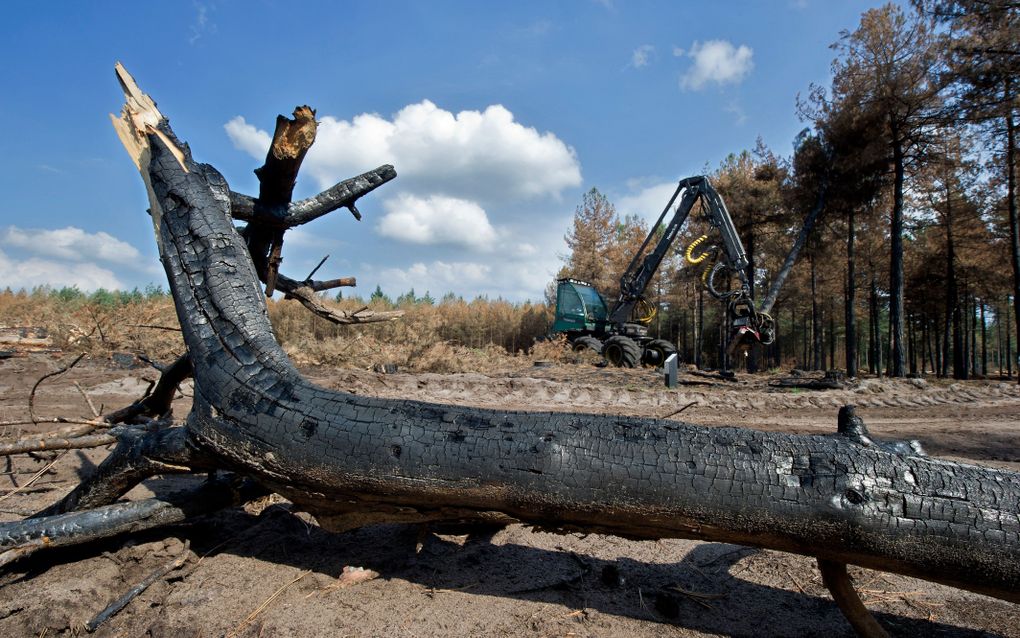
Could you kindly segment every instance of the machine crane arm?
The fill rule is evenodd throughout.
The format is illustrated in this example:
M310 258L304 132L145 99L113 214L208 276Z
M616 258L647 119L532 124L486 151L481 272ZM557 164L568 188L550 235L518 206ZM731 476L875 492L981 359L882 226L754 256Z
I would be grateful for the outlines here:
M704 175L681 179L675 191L620 280L620 294L609 316L609 321L620 327L630 321L635 308L641 301L645 291L699 199L703 202L705 215L710 225L719 231L725 253L725 259L716 266L725 266L735 273L740 283L740 288L727 295L740 305L737 315L749 314L753 316L757 315L750 299L750 287L747 274L748 258L731 217L722 198ZM642 257L648 247L657 237L657 242L653 250ZM719 295L710 285L710 291L715 295Z

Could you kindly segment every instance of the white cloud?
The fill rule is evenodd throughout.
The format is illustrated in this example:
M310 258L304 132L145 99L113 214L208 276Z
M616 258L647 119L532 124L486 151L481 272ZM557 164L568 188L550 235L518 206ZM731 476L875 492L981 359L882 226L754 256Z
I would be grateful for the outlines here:
M438 295L454 289L477 288L489 279L492 267L484 263L466 262L446 262L437 260L429 263L418 262L405 269L389 268L381 270L378 274L381 286L387 290L398 291L393 294L400 294L414 288L419 294L428 291Z
M367 283L366 290L372 290L377 282L387 294L395 297L413 288L418 295L427 291L436 299L451 291L468 299L483 295L493 298L499 297L516 301L541 301L545 286L553 277L559 265L558 260L554 254L543 260L517 260L484 262L434 260L427 262L416 262L406 268L388 268L377 270L366 265L358 280Z
M745 124L748 118L748 117L740 104L734 101L733 101L724 106L724 111L733 114L735 119L734 124L738 126Z
M355 276L369 292L379 283L388 294L396 296L413 287L419 294L429 289L436 297L451 291L469 298L479 294L516 300L541 299L546 284L556 273L564 247L562 237L570 218L550 220L562 212L561 195L582 184L580 165L574 150L551 132L542 132L517 121L511 111L497 104L481 110L447 111L426 100L404 107L390 117L365 112L345 120L321 115L316 142L303 163L303 172L322 188L386 163L395 165L399 178L365 203L364 211L372 226L356 232L358 244L345 246L324 237L323 252L346 255L349 260L342 274ZM235 146L259 161L264 158L272 137L237 116L223 127ZM312 248L294 245L302 253Z
M403 193L382 203L386 213L379 222L377 229L381 235L405 242L419 244L447 244L479 249L486 249L491 247L496 238L496 231L490 223L485 210L475 202L466 200L438 195L423 197Z
M651 45L646 44L640 46L632 52L631 65L635 68L641 68L647 66L649 57L649 56L655 48Z
M635 193L617 199L616 208L620 215L636 215L647 221L650 225L656 221L677 188L678 182L674 181L654 184L643 188Z
M753 50L744 44L737 47L725 40L711 40L703 43L695 41L686 55L693 59L693 65L681 78L680 82L683 89L700 90L710 83L722 84L737 83L747 76L753 68Z
M246 122L242 116L236 116L224 125L224 129L236 148L258 159L264 159L269 149L271 142L271 135Z
M45 257L73 261L86 261L97 260L120 264L138 264L141 253L131 245L104 232L88 233L79 228L69 226L61 229L50 230L42 229L24 229L14 226L10 226L3 232L2 239L7 246L14 247Z
M443 193L448 196L491 202L546 196L558 197L563 190L581 185L580 166L574 150L550 132L541 133L516 121L513 114L501 105L488 106L484 111L466 110L455 114L425 100L405 107L390 119L374 114L360 114L347 121L326 115L321 118L315 145L310 150L302 168L324 188L338 181L384 164L393 164L399 173L401 188L411 192ZM241 117L235 117L225 127L234 144L257 159L262 159L268 146L269 134L250 126Z
M52 260L33 258L22 260L11 259L4 252L0 250L0 286L16 289L48 285L54 287L75 286L84 291L92 291L98 288L115 289L124 289L121 281L109 270L90 262L79 262L72 264Z
M209 12L210 6L200 2L194 2L196 13L195 18L189 26L189 44L193 45L205 36L215 34L217 30L216 25L209 18Z
M361 263L355 273L361 285L356 294L366 295L378 285L390 296L395 297L413 288L418 295L428 291L437 299L450 291L469 300L480 295L520 302L528 300L541 301L546 286L553 278L561 265L559 256L566 248L560 232L533 234L526 225L499 230L499 258L464 259L464 253L451 253L447 256L433 256L411 259L404 263L399 263L399 257L385 265ZM550 220L550 228L563 228L569 221L569 216Z

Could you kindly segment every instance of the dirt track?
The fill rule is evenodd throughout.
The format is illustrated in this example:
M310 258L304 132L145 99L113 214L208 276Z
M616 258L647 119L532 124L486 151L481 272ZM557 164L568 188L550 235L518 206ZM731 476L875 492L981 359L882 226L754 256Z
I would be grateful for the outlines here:
M807 558L728 545L679 540L637 542L604 536L555 535L514 526L501 530L441 529L422 535L417 527L379 526L337 535L323 532L305 515L291 513L287 504L270 500L253 507L225 512L191 525L144 534L135 539L64 551L21 563L0 577L0 636L59 635L72 632L144 576L180 553L187 539L195 556L182 569L159 581L95 634L113 636L344 636L571 636L850 636L850 630L822 586L812 562ZM307 369L306 374L321 385L364 394L517 409L566 410L667 417L705 425L732 425L806 433L833 433L838 406L854 402L877 437L919 439L930 454L1020 470L1020 395L1015 384L986 381L959 383L866 380L853 389L837 391L778 390L763 376L735 383L687 377L702 384L667 390L652 370L616 370L570 365L482 374L377 374L353 370ZM895 635L1020 635L1020 606L898 576L852 569L867 604ZM102 362L86 362L40 387L35 405L39 417L87 416L87 407L72 382L77 381L98 404L112 410L139 396L154 371ZM0 520L13 520L56 499L105 454L103 450L66 453L34 485L0 501ZM26 417L29 389L37 379L69 359L34 355L0 362L0 420ZM4 496L50 462L21 455L0 476ZM381 577L342 589L339 578L345 566L361 566L378 572ZM129 495L138 497L179 488L187 479L153 479ZM283 587L278 595L247 625L245 619ZM11 441L24 434L9 427L0 440ZM185 415L189 398L183 395L174 411Z

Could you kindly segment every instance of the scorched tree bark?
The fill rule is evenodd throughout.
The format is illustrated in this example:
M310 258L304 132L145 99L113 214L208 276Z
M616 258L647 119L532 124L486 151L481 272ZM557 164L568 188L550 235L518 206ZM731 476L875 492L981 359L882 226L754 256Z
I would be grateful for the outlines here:
M230 470L286 497L315 515L326 528L343 529L381 521L414 522L452 520L518 521L556 530L601 531L633 538L679 537L748 544L818 557L829 586L853 622L854 605L843 566L848 563L925 578L1020 602L1020 476L1014 473L932 459L911 447L874 441L850 408L840 412L839 432L829 436L798 436L736 428L708 428L670 421L583 414L505 411L374 398L324 390L302 379L274 338L260 278L246 241L234 227L234 198L222 176L211 166L196 163L152 103L121 69L127 101L119 129L147 184L161 258L168 275L193 370L194 406L185 424L126 439L89 480L40 519L0 526L0 548L16 547L78 529L61 515L110 516L109 508L132 485L154 473ZM859 632L877 636L876 628L860 617L854 623Z

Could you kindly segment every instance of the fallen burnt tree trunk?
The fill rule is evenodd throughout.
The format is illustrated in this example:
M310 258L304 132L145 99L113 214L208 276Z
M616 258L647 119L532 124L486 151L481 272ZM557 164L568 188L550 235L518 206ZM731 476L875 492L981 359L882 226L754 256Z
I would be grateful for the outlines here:
M708 428L670 421L580 414L502 411L365 397L320 389L302 378L274 339L256 267L231 218L229 187L213 167L196 163L152 105L130 92L125 118L136 133L132 150L149 190L161 257L170 281L195 380L194 407L182 432L151 434L146 441L125 443L96 472L102 480L85 482L50 514L106 506L150 472L226 469L248 476L316 515L322 526L339 530L382 521L415 522L451 520L519 521L549 529L595 531L648 539L679 537L739 543L818 557L833 581L845 563L911 575L1020 603L1020 475L895 451L871 439L851 410L842 411L839 435L798 436L736 428Z

